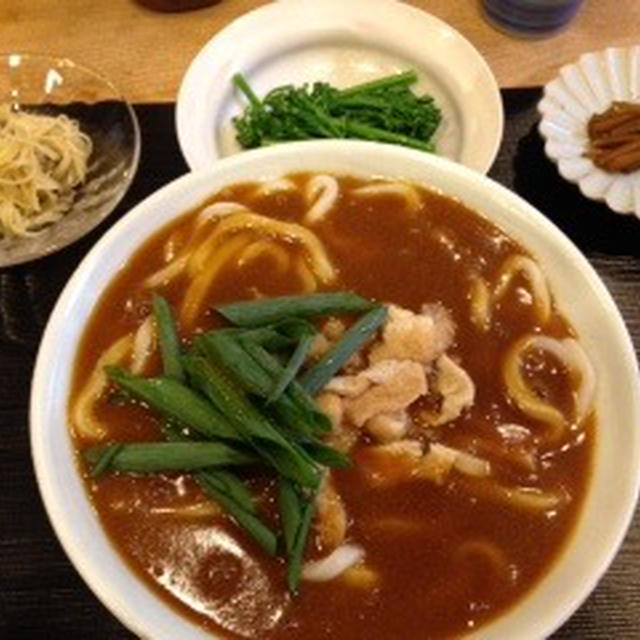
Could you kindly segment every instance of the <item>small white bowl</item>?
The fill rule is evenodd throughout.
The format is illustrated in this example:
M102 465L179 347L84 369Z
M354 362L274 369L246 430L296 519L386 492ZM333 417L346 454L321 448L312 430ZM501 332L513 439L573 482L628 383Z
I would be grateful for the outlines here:
M447 24L424 11L393 0L370 0L282 0L261 7L242 16L209 41L192 62L184 77L177 100L176 123L180 148L191 170L209 167L218 159L241 151L231 120L242 112L246 101L233 89L232 76L241 71L260 97L277 86L323 81L342 88L411 69L418 73L418 82L413 89L419 94L430 93L442 110L443 120L434 137L437 153L484 173L491 167L499 148L503 131L503 108L498 85L488 65L469 41Z
M594 114L603 112L615 101L640 102L640 45L629 48L609 48L602 51L583 54L576 63L562 67L558 76L544 87L544 94L538 106L542 119L538 128L545 141L545 152L550 159L557 163L559 172L565 179L578 185L582 193L588 198L605 202L614 213L633 214L640 218L640 170L627 174L608 173L597 167L585 155L588 148L587 123Z
M566 549L538 585L516 606L471 637L486 640L530 640L548 636L578 608L610 564L625 534L635 508L640 478L640 387L634 349L622 319L608 291L583 255L549 220L516 195L477 172L439 157L395 146L351 141L300 142L249 152L220 161L207 171L187 174L154 193L116 223L93 248L71 278L56 305L43 336L34 373L31 396L31 447L39 487L50 519L66 553L91 589L126 626L139 636L159 640L196 640L215 637L183 618L139 581L110 543L89 500L75 462L68 424L68 402L73 364L85 326L97 302L123 265L154 233L229 184L275 178L293 172L321 171L365 177L400 178L440 190L478 211L530 250L543 266L560 307L575 327L598 375L597 409L600 422L591 484L576 531Z

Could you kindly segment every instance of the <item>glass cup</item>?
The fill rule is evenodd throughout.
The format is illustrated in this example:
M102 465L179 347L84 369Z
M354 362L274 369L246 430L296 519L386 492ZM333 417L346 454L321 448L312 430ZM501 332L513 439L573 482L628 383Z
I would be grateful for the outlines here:
M584 0L483 0L484 12L489 21L497 27L510 33L524 37L541 37L551 34L566 27L578 12Z

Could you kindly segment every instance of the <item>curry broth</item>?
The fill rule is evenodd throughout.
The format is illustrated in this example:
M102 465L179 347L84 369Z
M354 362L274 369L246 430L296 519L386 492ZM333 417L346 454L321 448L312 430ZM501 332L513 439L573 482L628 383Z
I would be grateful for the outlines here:
M351 522L348 535L366 549L368 563L382 576L375 588L365 591L336 580L326 583L303 583L301 596L293 598L286 592L283 560L267 558L248 537L223 515L185 520L148 511L156 505L204 502L196 483L184 476L135 477L115 474L93 482L85 472L91 499L110 538L136 574L166 601L196 623L230 637L308 639L329 637L382 639L455 637L474 629L510 607L538 582L564 547L577 520L586 489L595 437L593 419L557 449L548 451L538 472L495 462L494 477L510 486L534 484L541 489L561 487L572 500L551 517L530 514L480 498L466 490L464 478L455 477L443 487L417 481L383 489L371 488L358 470L359 449L354 450L355 468L333 473ZM539 331L528 308L518 296L519 279L495 310L495 323L487 334L478 331L469 318L469 274L480 273L488 280L494 279L505 257L525 251L486 221L453 199L422 190L422 209L414 216L393 196L380 196L362 201L344 193L363 182L344 177L338 207L314 228L340 272L336 288L417 310L424 303L442 301L456 322L456 338L452 353L459 356L478 389L474 406L452 425L439 426L442 443L463 448L480 440L500 446L495 424L516 422L540 429L508 400L499 370L507 346L526 333ZM159 232L134 255L101 299L82 340L75 367L73 396L77 394L104 349L120 336L135 329L150 311L150 295L139 283L163 264L163 246L171 236L179 243L188 215ZM225 269L208 292L209 305L252 297L257 291L268 296L298 293L298 280L278 271L269 259L260 259L242 270ZM142 407L113 405L104 397L96 412L109 426L109 439L127 441L160 439L159 422ZM211 201L236 201L249 204L254 211L286 220L299 221L307 207L300 193L278 194L251 200L252 184L227 188ZM564 411L571 407L571 390L562 371L551 369L540 385ZM503 573L468 546L475 541L492 541L501 549L510 571ZM262 478L253 479L266 517L276 519L272 486ZM555 310L544 332L558 338L574 335L566 321ZM180 302L184 282L180 278L169 287L156 289L174 305ZM198 318L196 332L221 324L209 309ZM76 439L79 452L86 445ZM307 177L293 176L299 184Z

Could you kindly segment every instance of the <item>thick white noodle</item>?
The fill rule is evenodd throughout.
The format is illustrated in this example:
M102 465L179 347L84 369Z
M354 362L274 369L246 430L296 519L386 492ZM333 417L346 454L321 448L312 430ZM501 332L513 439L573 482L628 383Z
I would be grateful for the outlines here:
M428 451L421 460L418 474L437 483L442 483L452 468L466 475L477 477L488 477L491 473L491 466L489 461L464 451L443 445L439 443L432 443Z
M339 196L339 187L338 182L334 177L327 175L317 175L310 179L306 185L305 190L305 199L311 206L306 213L304 217L304 222L308 224L313 224L325 218L334 206Z
M207 291L225 266L237 259L238 253L244 249L250 241L245 234L238 234L217 248L213 245L209 247L209 253L202 254L202 268L195 269L194 275L185 291L180 309L180 319L184 327L189 327L196 318L202 306L205 302ZM190 257L190 261L187 267L188 271L198 252L194 252Z
M138 328L134 335L130 369L133 374L138 375L143 374L150 357L155 350L156 338L156 334L153 316L149 315Z
M493 305L503 297L508 289L513 279L518 273L522 273L530 284L534 308L539 322L543 325L547 323L551 314L551 297L548 285L543 273L538 264L529 257L522 255L508 257L501 268L492 297Z
M552 354L566 365L572 375L579 377L578 386L574 394L575 405L574 412L574 423L579 426L592 411L595 398L596 382L595 372L589 359L579 343L575 339L567 338L560 341L546 336L537 335L532 337L529 344L530 348L536 348L544 350Z
M295 264L295 270L300 282L303 293L312 293L316 291L318 286L317 281L312 272L303 259L298 259Z
M250 212L245 212L228 217L220 222L216 229L215 235L202 245L204 257L208 255L206 244L217 245L228 233L235 233L245 230L251 230L260 235L284 240L301 244L309 258L311 266L316 276L323 282L330 282L336 278L336 270L330 260L322 243L315 233L299 224L274 219Z
M505 441L511 444L514 443L522 442L532 437L531 430L521 424L513 423L502 423L496 427L496 430Z
M523 374L523 355L533 346L535 339L540 336L528 335L518 340L515 344L511 346L503 362L503 379L510 398L523 413L532 418L549 426L545 439L548 442L557 442L565 433L567 425L567 419L560 410L534 392ZM549 342L541 344L539 342L537 347L552 353L562 351L559 341L549 338ZM552 348L545 350L545 346Z
M520 486L511 487L498 484L491 480L485 479L474 479L472 480L463 480L464 490L484 502L491 502L517 509L533 514L544 515L557 510L567 505L571 500L570 494L562 487L549 491L542 490L536 487Z
M465 560L471 558L484 559L487 565L495 571L495 573L511 581L513 580L513 569L504 550L495 543L487 539L478 538L467 540L461 543L455 551L453 556L458 560Z
M83 439L98 440L106 437L107 431L94 415L94 405L107 386L108 380L104 368L108 365L119 364L130 354L133 341L132 334L127 334L117 340L107 349L101 355L96 363L92 372L78 396L71 410L71 421L76 434Z
M368 198L383 195L390 195L399 197L403 199L408 209L413 212L418 210L421 205L421 199L416 189L410 185L400 182L382 182L354 189L351 193L356 196Z
M246 246L242 251L237 260L237 266L241 269L262 256L269 256L272 260L278 273L283 273L289 268L291 260L289 253L280 245L274 241L267 238L261 238Z
M528 282L531 290L531 303L537 319L541 325L545 325L551 316L552 306L551 294L545 277L539 265L532 259L523 255L517 255L507 258L501 267L492 290L482 277L475 275L471 281L470 297L471 305L471 320L481 331L488 331L491 325L493 312L497 304L507 292L513 280L518 274L522 274Z
M188 265L191 254L207 241L209 236L202 237L197 232L207 223L217 218L232 215L238 213L246 213L251 211L245 205L231 201L220 201L207 206L197 215L190 239L180 253L171 257L171 261L145 279L144 284L145 288L154 288L167 284L180 275ZM170 253L175 254L175 248Z
M491 325L492 303L492 295L488 285L484 279L476 275L471 279L471 287L469 296L471 304L471 320L474 325L482 331L487 332Z
M491 475L491 467L490 462L467 452L458 450L458 454L454 463L454 468L458 471L467 475L477 477L485 477Z
M303 580L315 582L326 582L334 579L364 559L365 553L362 547L352 544L345 544L335 549L329 556L317 561L310 561L304 564L302 571L302 576Z
M555 510L565 505L570 499L566 493L562 492L544 491L534 488L520 487L514 488L500 487L496 487L497 491L496 497L500 502L522 510L534 513L544 513Z
M542 335L534 334L521 338L511 347L504 362L503 375L508 392L515 404L527 415L548 424L550 428L546 438L547 443L556 442L565 434L570 421L579 427L593 409L595 398L596 382L594 370L586 354L577 341L572 338L567 338L560 340ZM547 352L556 358L567 368L576 388L574 392L574 408L572 420L555 407L537 395L530 387L522 373L523 354L530 349L536 349Z
M225 216L249 211L248 207L240 203L231 201L220 201L207 206L199 213L196 219L195 226L196 229L216 217Z
M255 199L264 197L278 193L284 193L295 190L296 186L294 182L286 178L279 178L262 182L252 193L251 197Z
M167 284L183 272L188 262L189 255L185 254L181 254L181 255L173 259L173 261L152 274L144 280L144 286L147 288L155 288L163 284Z
M212 501L208 501L180 506L160 506L150 507L149 514L160 516L170 516L188 520L192 519L209 518L221 515L222 510L218 504Z

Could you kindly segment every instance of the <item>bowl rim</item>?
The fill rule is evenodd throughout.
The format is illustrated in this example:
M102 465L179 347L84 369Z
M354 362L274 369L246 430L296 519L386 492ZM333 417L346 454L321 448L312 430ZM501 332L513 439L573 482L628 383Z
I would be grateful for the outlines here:
M39 489L50 521L69 559L94 593L112 613L133 631L144 637L153 637L153 624L138 610L121 606L116 600L113 586L105 583L99 571L94 574L79 552L64 510L58 510L61 497L51 488L55 470L51 468L43 438L47 422L43 404L47 376L69 305L87 286L85 270L90 274L100 256L108 251L155 207L174 196L183 199L197 187L202 191L215 175L244 171L243 165L266 165L282 156L291 160L305 153L317 156L315 163L321 166L323 157L333 163L369 155L375 159L368 169L352 170L353 174L381 175L376 162L383 154L389 156L388 162L404 163L435 171L438 181L451 177L468 184L470 190L494 200L509 215L520 216L530 227L548 235L566 251L604 306L616 344L623 351L621 364L632 376L629 402L630 414L640 425L640 382L637 359L629 333L611 295L586 258L553 223L516 194L489 178L449 160L394 146L368 142L328 140L296 143L252 151L227 158L206 170L184 175L159 189L137 205L105 234L84 259L63 290L51 315L43 336L34 370L30 406L30 429L32 457ZM571 616L593 589L614 558L628 530L637 503L640 486L640 441L635 434L635 448L631 448L633 474L625 478L625 497L616 508L616 526L611 530L605 550L593 554L597 559L588 572L588 579L571 590L571 596L554 615L535 622L528 638L541 638L552 632ZM478 631L482 637L495 624L527 603L546 578L541 578L525 597ZM187 210L183 208L166 215L166 219L151 225L145 232L147 238ZM248 179L237 175L231 179L222 179L222 184L233 184ZM574 528L572 536L584 528L579 519ZM556 557L548 573L553 573L561 560ZM560 555L567 555L573 540L569 540ZM113 546L112 551L121 564L125 564ZM491 214L480 212L499 226ZM112 280L117 270L112 270L107 282ZM70 441L68 427L64 425L64 432ZM282 174L285 170L277 167L275 174ZM219 190L210 186L209 195ZM131 580L139 581L132 572ZM121 255L120 268L125 263ZM582 517L587 508L582 505ZM335 171L345 175L349 171ZM593 493L593 482L589 492Z
M112 99L116 99L122 103L131 123L133 134L133 151L130 167L122 183L122 187L119 194L102 214L94 219L89 227L80 227L77 232L72 234L61 243L47 243L44 248L34 251L27 250L28 245L39 238L40 234L30 237L15 240L15 242L26 245L24 251L18 253L17 257L8 258L0 253L0 268L15 266L40 259L58 252L75 243L95 229L116 210L129 190L138 171L141 155L142 139L139 121L133 106L116 84L100 71L89 65L78 63L66 56L42 53L35 51L0 51L0 64L10 60L12 56L18 56L21 64L25 61L48 62L58 68L68 69L73 68L100 80L113 94ZM66 218L63 217L60 221L46 227L41 231L44 233Z

